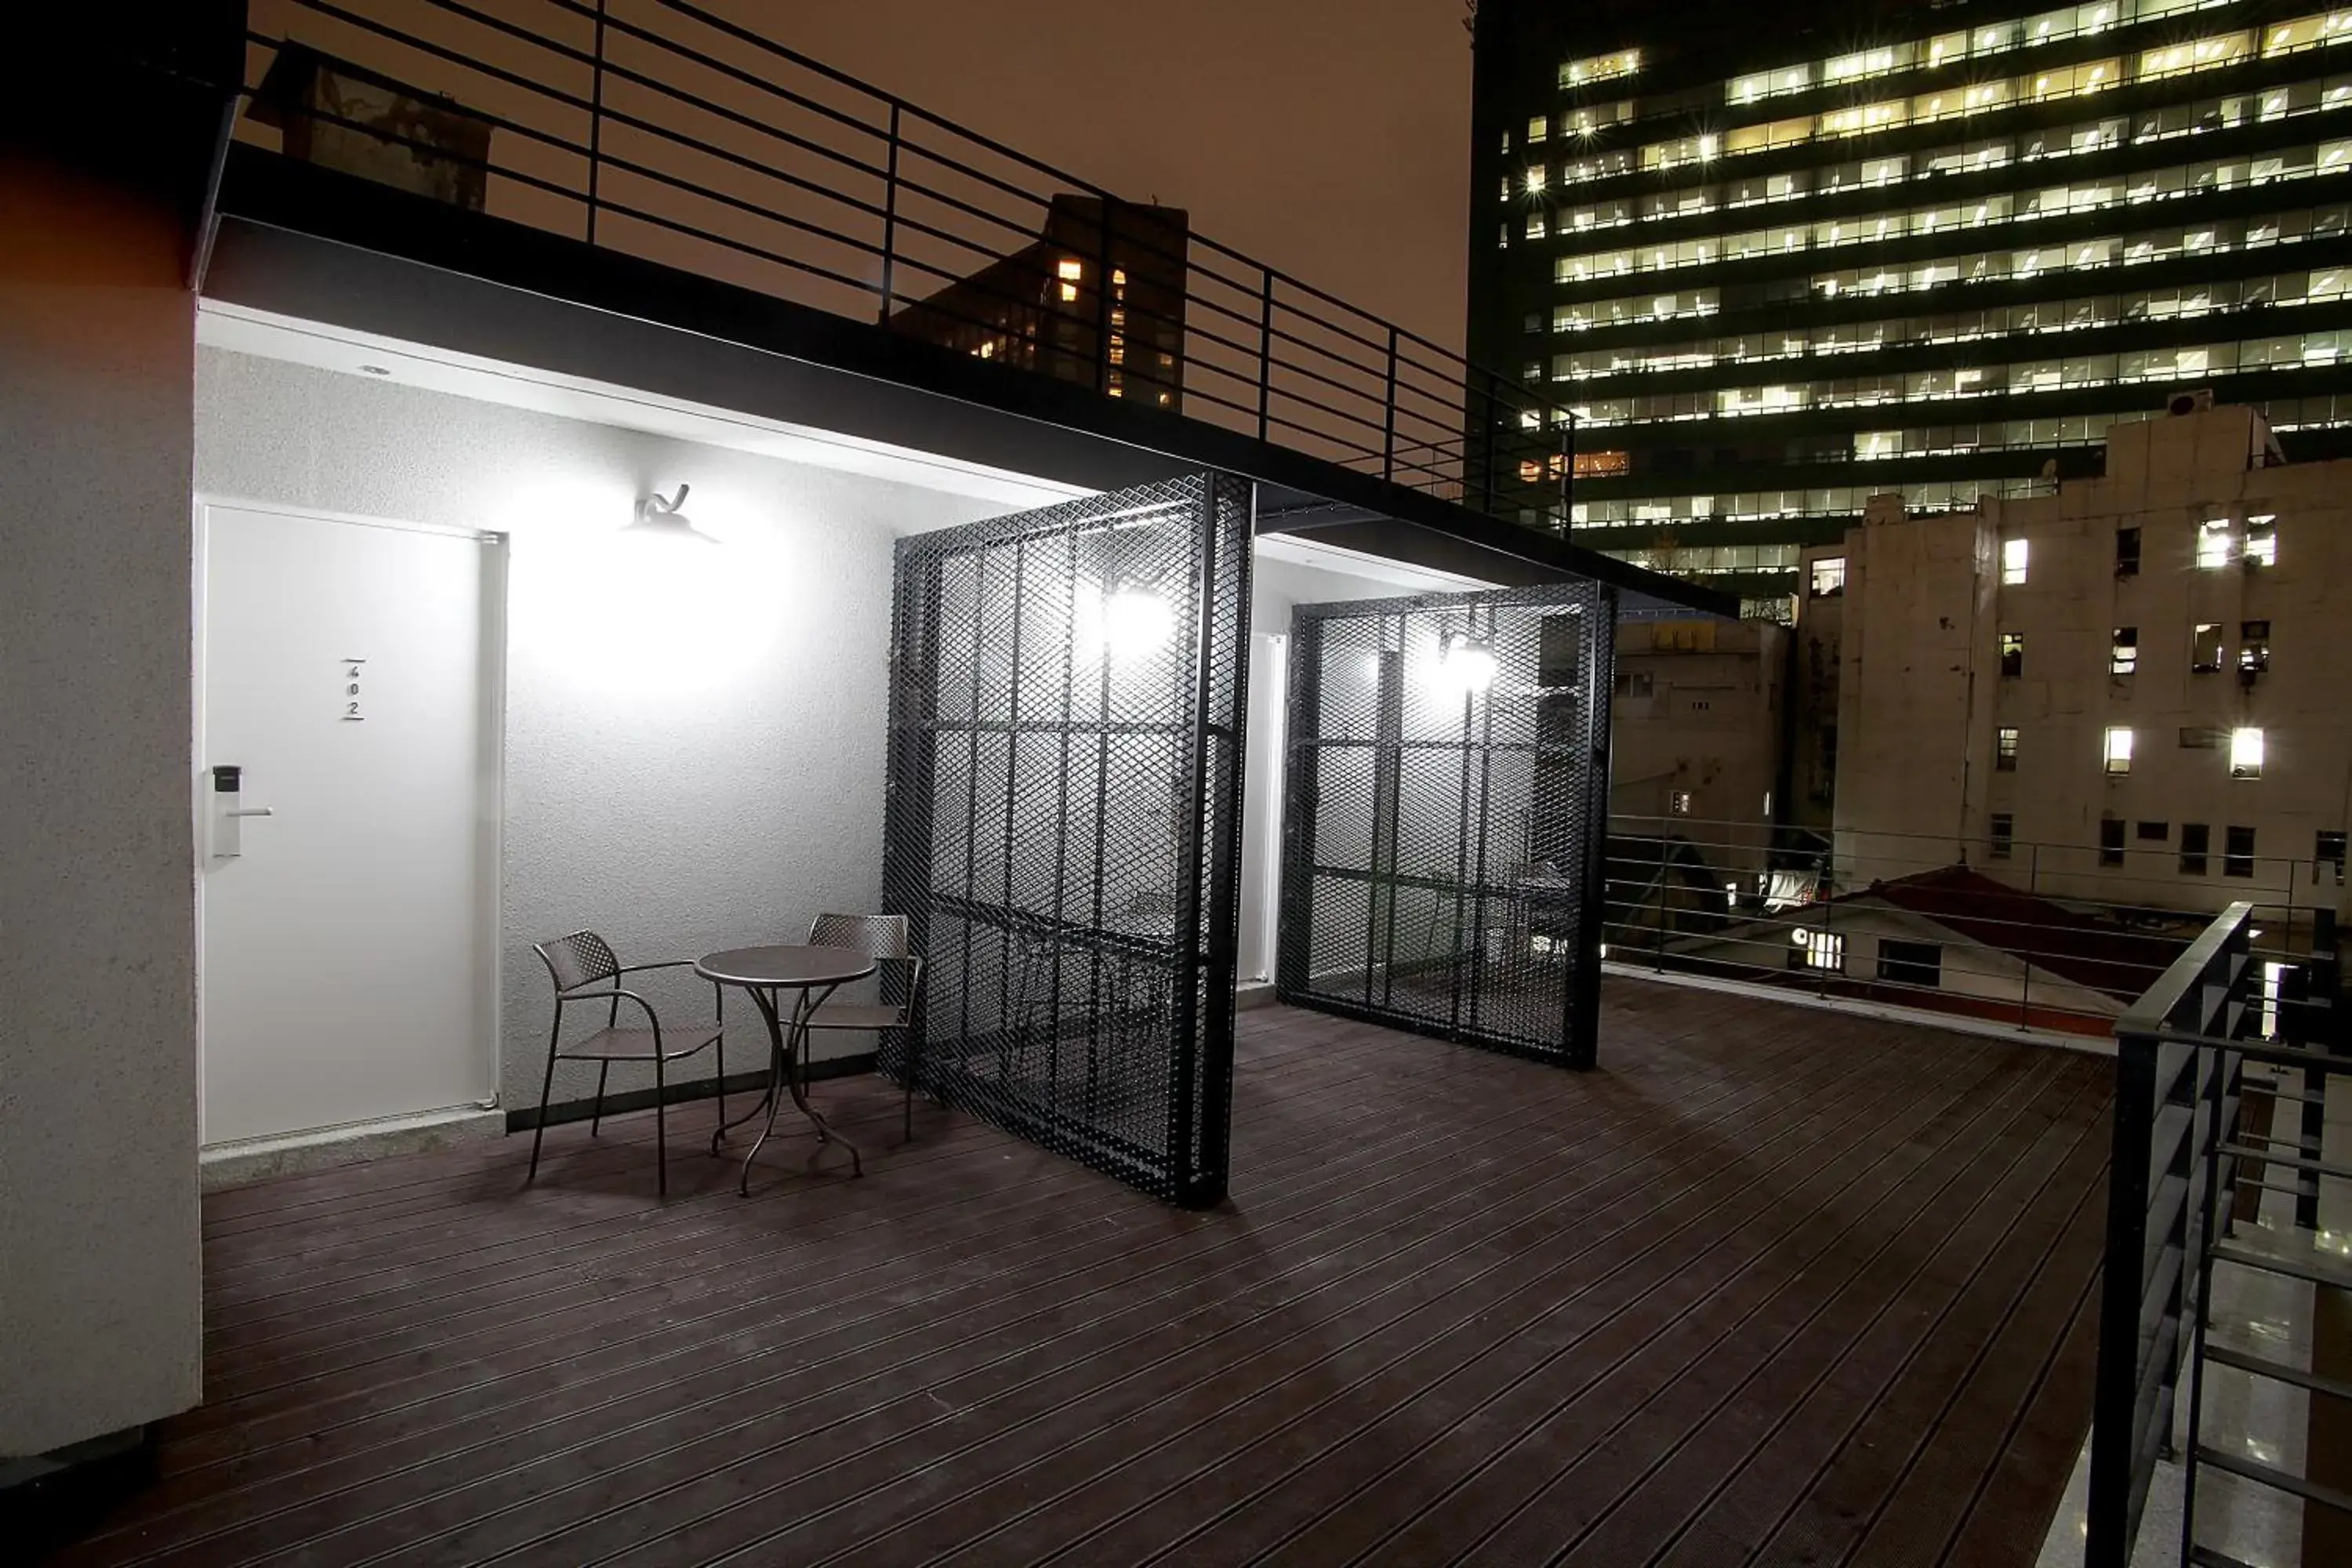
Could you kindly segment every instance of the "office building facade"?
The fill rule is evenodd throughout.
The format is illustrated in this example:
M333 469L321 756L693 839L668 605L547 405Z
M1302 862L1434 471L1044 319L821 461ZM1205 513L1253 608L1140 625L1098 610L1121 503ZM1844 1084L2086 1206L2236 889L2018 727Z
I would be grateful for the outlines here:
M1989 0L1775 6L1486 0L1475 21L1469 353L1545 385L1576 415L1572 490L1563 500L1548 475L1517 474L1520 521L1568 531L1580 542L1739 592L1757 614L1786 613L1803 546L1840 540L1874 494L1895 493L1915 515L2051 493L2059 479L2095 473L2107 427L2201 393L2260 411L2296 461L2352 454L2352 12L2244 0L2098 0L2049 10Z

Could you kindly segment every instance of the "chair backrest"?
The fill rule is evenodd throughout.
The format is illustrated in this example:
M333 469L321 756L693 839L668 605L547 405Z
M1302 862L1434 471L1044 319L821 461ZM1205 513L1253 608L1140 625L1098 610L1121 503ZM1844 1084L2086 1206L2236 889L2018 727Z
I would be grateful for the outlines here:
M827 912L819 914L812 923L809 944L847 948L877 959L885 966L877 978L877 999L885 1005L910 1006L914 999L913 991L919 974L919 961L910 952L909 922L904 915L863 914Z
M602 937L585 930L534 945L534 949L548 968L558 994L578 989L596 982L614 980L620 969L616 955Z
M906 916L827 912L819 914L813 922L808 942L812 945L846 948L877 959L904 960L909 956L908 921Z
M1108 922L1113 930L1139 936L1163 937L1172 934L1181 906L1175 892L1160 889L1146 889L1131 893L1112 915Z

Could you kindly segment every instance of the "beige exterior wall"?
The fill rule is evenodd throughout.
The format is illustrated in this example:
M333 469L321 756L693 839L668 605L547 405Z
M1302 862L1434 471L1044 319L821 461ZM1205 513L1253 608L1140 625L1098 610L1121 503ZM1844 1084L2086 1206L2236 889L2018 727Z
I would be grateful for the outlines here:
M1618 627L1616 690L1612 699L1611 814L1640 831L1655 832L1657 818L1726 870L1759 870L1764 865L1783 737L1788 630L1774 623L1681 619L1626 622Z
M2251 410L2223 408L2116 426L2103 479L2067 482L2052 497L1984 504L1982 511L1906 520L1891 498L1880 498L1843 545L1806 554L1846 559L1843 597L1804 603L1798 637L1836 635L1838 753L1834 818L1840 882L1850 887L1960 859L2049 895L2207 910L2235 899L2336 902L2335 878L2314 868L2317 834L2344 830L2352 803L2352 732L2343 697L2352 663L2327 593L2352 571L2352 461L2261 467L2269 435ZM2230 733L2259 727L2265 754L2259 779L2231 777ZM2247 681L2239 671L2247 622L2269 623L2269 668ZM2276 518L2276 564L2246 564L2247 519ZM2190 668L2199 626L2219 626L2223 668L2199 674ZM2224 874L2230 827L2253 830L2252 876ZM2182 827L2202 824L2210 837L2204 875L2182 870ZM2129 772L2109 773L2105 742L2110 728L2132 733ZM2198 542L2214 519L2228 547L2224 564L2200 564ZM2112 673L2116 632L2137 630L2137 669ZM2139 569L2118 571L2118 531L2139 530ZM2023 582L2003 582L2003 550L2019 541L2026 551ZM2105 822L2122 823L2122 865L2101 863ZM2005 859L1991 853L1993 817L2009 817L2016 842ZM2021 669L2000 674L2002 635L2023 637ZM2000 731L2016 731L2015 770L1996 766Z
M1797 619L1790 634L1794 645L1787 700L1792 710L1788 726L1788 799L1781 806L1781 820L1790 826L1826 834L1832 827L1840 735L1838 705L1839 679L1844 626L1843 589L1824 597L1812 595L1810 559L1801 573ZM1843 542L1835 546L1807 552L1808 556L1845 563Z

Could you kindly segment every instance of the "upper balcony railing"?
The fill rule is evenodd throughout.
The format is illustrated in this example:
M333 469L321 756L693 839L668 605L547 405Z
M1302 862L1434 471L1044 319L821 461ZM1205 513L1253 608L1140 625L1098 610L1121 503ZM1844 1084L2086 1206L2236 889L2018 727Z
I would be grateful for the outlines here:
M710 5L668 0L253 0L240 140L408 185L505 218L768 294L1273 443L1500 517L1565 506L1571 428L1566 408L1426 339L1192 230L1184 213L1133 202L815 61Z

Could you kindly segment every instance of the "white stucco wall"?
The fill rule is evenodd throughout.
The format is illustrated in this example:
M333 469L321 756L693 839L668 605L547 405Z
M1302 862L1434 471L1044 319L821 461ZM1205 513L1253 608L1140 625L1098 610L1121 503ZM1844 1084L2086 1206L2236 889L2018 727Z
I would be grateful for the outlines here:
M587 925L604 932L628 963L804 936L814 912L878 907L892 546L898 531L986 516L1002 506L746 454L208 349L198 356L196 470L199 493L509 533L502 941L502 1087L508 1108L537 1106L550 1015L548 979L530 943ZM625 555L614 542L637 495L692 485L687 512L723 547ZM686 979L653 976L647 989L667 1018L708 1016L710 991ZM567 1063L555 1082L558 1101L593 1092L593 1069ZM756 1025L734 1031L730 1072L757 1068ZM868 1037L820 1039L819 1057L871 1049ZM650 1071L637 1069L613 1088L650 1086ZM709 1076L702 1058L681 1079Z
M171 218L0 167L0 784L12 807L0 854L0 1459L41 1452L167 1415L197 1401L200 1351L189 688L191 392L194 302L180 284L181 235Z

